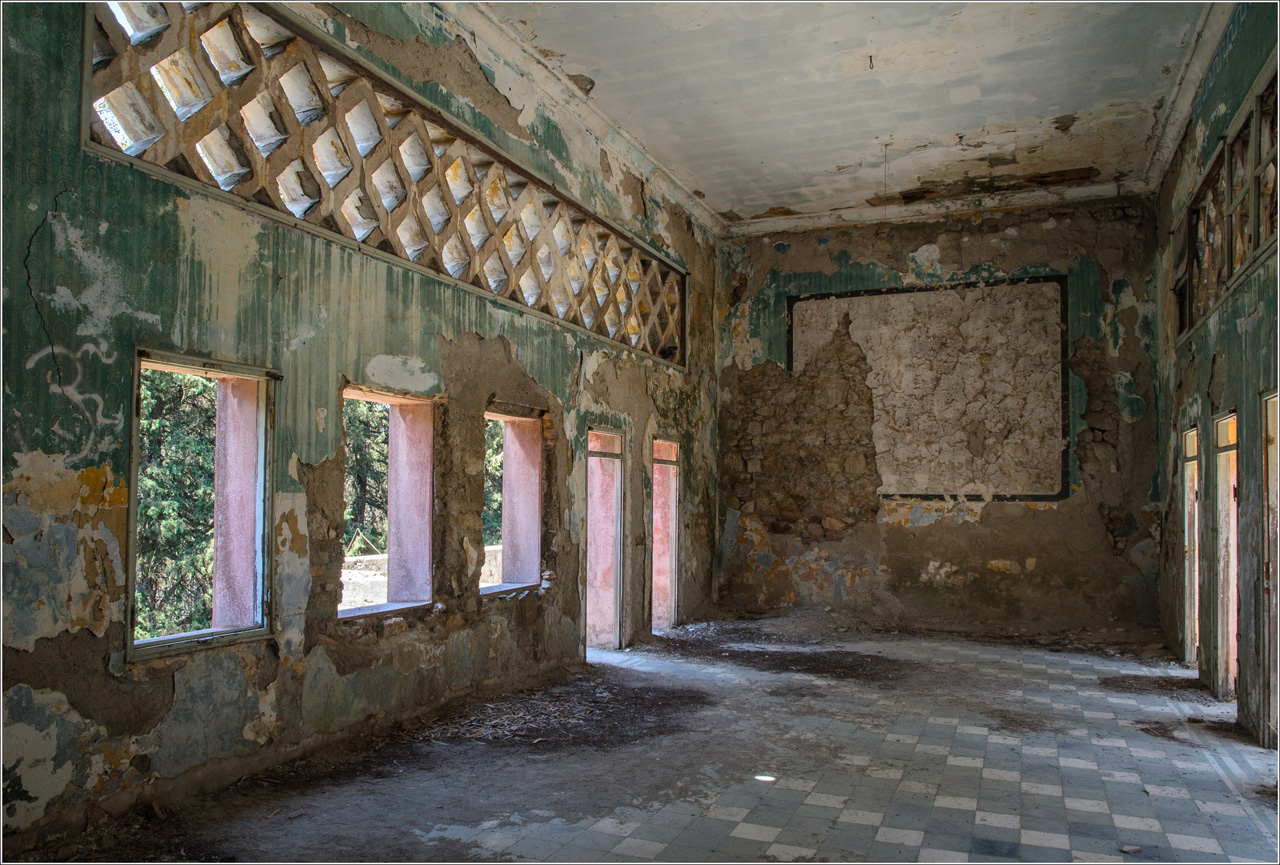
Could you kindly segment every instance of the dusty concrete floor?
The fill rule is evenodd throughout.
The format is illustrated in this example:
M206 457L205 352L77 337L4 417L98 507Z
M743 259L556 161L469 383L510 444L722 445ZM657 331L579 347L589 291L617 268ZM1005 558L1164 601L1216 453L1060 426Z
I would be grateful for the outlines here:
M890 861L1276 861L1275 753L1250 746L1231 731L1235 708L1196 689L1191 673L1138 641L1117 649L1073 647L1078 638L998 641L860 631L818 611L784 617L686 626L630 652L589 652L589 664L540 691L473 704L444 717L411 723L379 739L286 765L170 814L140 813L97 825L79 842L44 857L152 861L727 860Z

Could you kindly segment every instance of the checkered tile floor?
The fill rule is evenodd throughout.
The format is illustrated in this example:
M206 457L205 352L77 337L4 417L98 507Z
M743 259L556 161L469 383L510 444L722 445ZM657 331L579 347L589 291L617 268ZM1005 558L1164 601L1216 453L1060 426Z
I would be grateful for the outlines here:
M764 623L722 628L697 656L652 647L628 652L588 652L589 662L613 666L607 680L670 699L667 716L632 742L548 747L461 741L416 744L363 759L322 782L216 797L167 824L184 845L177 859L203 849L213 858L250 860L523 861L1053 861L1276 861L1276 754L1224 734L1213 722L1234 720L1234 704L1212 702L1198 692L1164 688L1117 689L1110 677L1191 676L1189 671L1092 654L934 638L875 638L846 643L754 644ZM850 653L794 664L799 652ZM641 701L628 712L646 713Z
M520 818L483 824L470 839L484 855L523 860L560 861L1062 861L1089 862L1153 861L1276 861L1276 806L1252 792L1260 785L1275 783L1275 753L1198 730L1187 715L1230 720L1231 703L1207 707L1156 696L1105 692L1098 679L1118 675L1170 675L1135 663L1081 654L980 646L960 641L918 640L875 644L875 652L981 674L1005 686L990 696L1069 723L1067 731L1008 733L978 711L958 712L946 700L896 694L892 687L855 685L798 674L789 677L845 702L845 718L787 718L789 746L759 768L763 779L749 775L699 796L616 809L611 814L572 823ZM709 678L726 687L777 676L720 665L592 650L588 659L672 677ZM820 743L835 753L825 765L803 760L804 743ZM1144 732L1154 721L1178 730L1186 743ZM860 710L874 712L874 722L863 723Z

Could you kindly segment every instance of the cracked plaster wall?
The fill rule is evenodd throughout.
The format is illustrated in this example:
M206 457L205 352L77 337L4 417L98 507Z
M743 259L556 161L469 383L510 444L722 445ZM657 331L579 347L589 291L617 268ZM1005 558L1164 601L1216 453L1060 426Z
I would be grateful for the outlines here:
M1231 410L1238 415L1238 514L1239 682L1236 694L1240 724L1266 746L1276 746L1276 609L1274 576L1267 574L1264 556L1266 504L1262 446L1265 437L1262 398L1277 388L1277 253L1274 239L1257 250L1219 305L1186 334L1179 335L1171 235L1177 230L1219 144L1246 105L1256 81L1275 74L1276 7L1263 4L1237 5L1197 95L1184 135L1163 182L1157 206L1156 292L1159 342L1157 451L1159 462L1156 496L1164 530L1160 551L1160 622L1173 648L1188 659L1194 652L1186 637L1187 610L1184 572L1182 432L1194 427L1200 431L1200 598L1205 601L1197 612L1202 643L1197 657L1202 679L1220 694L1230 686L1219 668L1224 645L1219 622L1217 566L1217 468L1212 449L1212 419Z
M82 8L48 3L5 10L4 109L24 122L4 127L4 762L6 852L19 850L146 799L191 795L343 736L393 722L463 695L534 683L540 675L581 657L580 570L585 538L585 442L588 423L606 424L627 432L626 641L648 631L649 440L657 433L680 442L683 478L680 615L694 617L708 598L712 575L715 410L712 237L656 181L634 184L645 170L583 128L563 105L433 5L296 6L296 10L451 117L689 269L687 368L676 369L317 236L284 226L78 149L79 65L65 63L66 46L82 42ZM186 352L277 370L271 513L274 631L263 639L138 661L125 656L132 373L136 345ZM435 605L351 620L337 620L344 453L340 393L346 382L437 399ZM489 399L545 411L543 584L509 596L479 596L482 416Z
M1158 522L1151 496L1155 468L1153 394L1155 319L1148 284L1153 264L1153 215L1149 204L1135 198L1109 202L960 216L932 222L774 234L731 242L722 252L717 323L720 335L722 533L718 577L721 596L732 605L755 610L797 603L841 604L868 618L974 628L1116 626L1154 623ZM897 313L835 328L834 339L815 349L802 370L785 371L789 299L818 294L1050 276L1065 277L1069 437L1051 453L1068 452L1068 494L1060 501L991 501L992 489L966 501L874 494L884 480L877 429L890 422L867 395L876 388L875 355L857 341L893 342ZM789 486L796 494L779 501L769 462L814 473L813 483ZM784 415L805 428L783 436L770 434L766 418ZM1060 338L1056 327L1038 330L1044 352L1057 353ZM817 399L832 409L795 418L793 405ZM947 316L944 327L957 326L963 311L932 311ZM824 319L864 311L857 300ZM842 403L825 396L836 386L849 389ZM840 513L826 513L844 505L840 491L859 504Z
M796 304L792 310L793 345L792 368L799 372L839 328L845 329L868 357L867 383L874 397L872 429L882 494L1055 494L1061 489L1061 440L1060 287L1055 283L1033 283L819 299Z

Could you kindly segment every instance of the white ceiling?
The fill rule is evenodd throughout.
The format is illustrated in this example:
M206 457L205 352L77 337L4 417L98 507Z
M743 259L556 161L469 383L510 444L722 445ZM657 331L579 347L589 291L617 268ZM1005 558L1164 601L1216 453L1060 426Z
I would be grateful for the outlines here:
M829 222L869 218L908 206L945 209L1037 196L1087 197L1149 188L1152 158L1206 4L1144 3L490 3L488 13L516 32L559 73L593 79L588 100L725 220Z

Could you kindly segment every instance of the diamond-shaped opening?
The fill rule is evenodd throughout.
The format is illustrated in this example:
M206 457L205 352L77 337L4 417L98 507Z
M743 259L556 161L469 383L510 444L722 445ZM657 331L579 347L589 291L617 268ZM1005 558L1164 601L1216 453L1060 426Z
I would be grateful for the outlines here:
M470 158L471 165L476 178L481 181L487 176L490 170L494 166L494 161L481 152L467 147Z
M571 228L566 220L561 219L554 227L552 232L560 255L563 256L567 253L571 246L573 237Z
M575 259L568 259L566 266L566 271L570 288L572 292L575 296L580 294L582 287L586 281L586 273L581 264Z
M94 102L93 106L100 120L122 151L131 156L138 156L166 134L164 128L134 84L130 82L125 84Z
M363 241L378 225L376 214L373 205L363 191L358 188L347 197L342 205L341 209L357 240Z
M301 218L320 200L320 187L301 159L296 159L287 166L284 171L277 179L280 195L287 208L295 217Z
M518 200L520 198L527 186L529 181L522 176L509 170L506 173L506 182L512 201Z
M442 262L450 274L456 278L460 278L464 274L469 262L467 254L462 244L455 234L442 248Z
M550 248L545 245L538 249L535 257L543 276L543 280L549 280L555 268L555 258Z
M224 19L200 36L201 42L210 62L218 73L223 84L228 86L238 81L254 69L254 65L248 61L235 35L229 19Z
M382 139L382 134L372 110L367 102L361 101L354 106L346 115L346 122L361 156L367 156Z
M525 254L527 250L527 246L513 226L502 239L509 259L513 267L518 264Z
M593 326L597 318L598 310L594 304L589 303L582 303L580 310L584 326L590 330Z
M400 101L382 93L377 93L378 104L386 119L387 124L390 129L395 129L402 120L410 114L410 109Z
M263 156L270 154L288 137L284 129L284 124L269 94L266 90L242 107L240 112L248 132L253 142Z
M485 278L490 288L495 294L500 293L507 283L508 277L498 252L494 252L488 259L483 268Z
M539 209L536 203L531 200L520 213L520 220L525 230L526 234L531 240L535 238L541 229L541 218L539 214Z
M437 157L442 156L449 147L456 141L455 137L451 135L445 130L433 124L425 123L431 145Z
M573 304L573 299L569 292L562 282L558 280L548 284L552 306L558 317L564 319L571 311Z
M451 215L444 202L438 186L431 189L423 198L423 208L434 232L438 235L449 221Z
M279 81L300 125L306 126L324 114L324 106L313 85L311 77L303 64L299 63L280 77Z
M642 272L639 260L637 256L633 256L626 267L626 279L633 292L639 288Z
M197 153L222 190L230 190L242 179L250 173L248 162L239 141L226 124L222 124L196 144Z
M618 332L621 325L622 317L618 310L611 308L604 314L604 321L606 330L609 337L614 337Z
M169 104L178 118L185 121L210 102L212 95L207 84L197 70L185 50L180 49L150 68L150 72L164 94Z
M608 278L610 283L616 283L622 271L623 263L616 253L610 253L607 257L604 263Z
M92 64L94 71L109 64L118 54L107 36L100 22L95 19L95 35L92 53Z
M389 213L395 210L406 197L406 192L391 160L386 160L372 175L372 181L385 210Z
M662 336L660 331L656 324L650 328L648 336L648 342L649 346L652 350L656 350L662 343Z
M461 158L456 158L448 167L445 172L445 179L456 204L460 204L472 191L473 187Z
M597 250L589 235L592 233L588 230L580 230L578 234L578 247L579 253L587 269L590 270L594 268L597 260Z
M418 133L413 133L404 140L399 148L403 163L408 172L412 182L416 183L431 170L431 162Z
M537 301L541 294L541 287L538 282L532 271L526 271L519 281L520 292L527 305L533 307Z
M258 43L267 57L278 55L295 36L273 19L247 4L240 4L240 8L245 26L251 38Z
M327 86L332 97L336 99L357 76L355 70L327 55L319 54L318 58L324 74Z
M603 308L608 300L611 290L601 275L597 274L593 281L592 288L597 304Z
M633 313L626 318L625 322L627 338L634 347L639 342L641 333L639 321L636 315Z
M475 207L464 219L464 225L472 244L473 249L479 250L492 234L485 222L479 207Z
M424 249L429 245L429 241L419 221L414 215L410 214L397 228L397 235L410 261L417 261L421 256Z
M662 294L668 306L674 310L679 310L681 286L675 275L669 275L664 282Z
M335 129L329 128L317 138L313 146L313 153L317 164L326 182L331 188L337 185L352 169L352 163Z
M505 187L502 176L498 173L489 183L485 189L484 197L495 224L500 222L511 209L512 204Z
M161 3L147 2L109 2L108 6L133 45L137 45L148 40L168 27L170 20Z
M622 313L627 313L631 307L631 299L624 286L620 285L614 293L615 302Z

